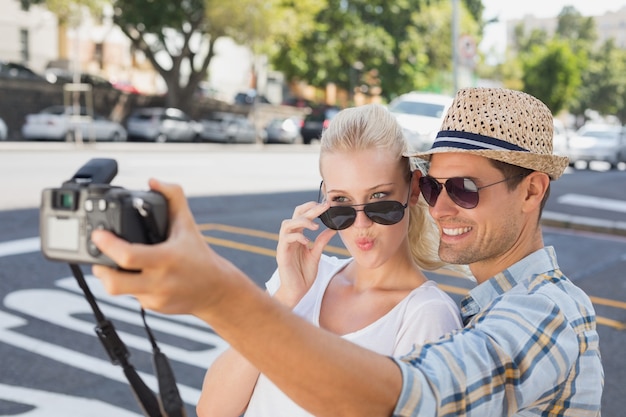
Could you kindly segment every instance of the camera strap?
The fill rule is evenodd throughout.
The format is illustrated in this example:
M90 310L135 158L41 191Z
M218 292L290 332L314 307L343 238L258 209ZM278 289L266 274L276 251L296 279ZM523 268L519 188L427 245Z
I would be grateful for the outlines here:
M166 356L160 351L153 334L146 321L145 309L141 308L142 319L153 349L153 364L158 382L160 395L158 399L140 377L136 370L128 360L130 353L116 331L111 321L106 318L98 306L94 296L88 286L81 269L77 264L69 263L71 270L93 311L97 322L95 331L109 356L112 363L121 366L134 394L144 413L148 417L186 417L185 409L177 387L173 371Z

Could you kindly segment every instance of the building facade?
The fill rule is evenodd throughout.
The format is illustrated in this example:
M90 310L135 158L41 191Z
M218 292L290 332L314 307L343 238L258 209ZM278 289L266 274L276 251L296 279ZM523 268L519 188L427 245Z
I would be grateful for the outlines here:
M607 40L614 39L616 46L626 50L626 6L622 6L620 9L597 16L590 16L594 19L598 36L598 42L603 43ZM510 46L513 42L515 36L514 33L516 27L521 24L523 25L526 33L536 29L544 31L550 35L554 34L556 30L558 19L557 17L549 18L537 18L532 15L527 15L519 19L511 20L507 21L507 45Z

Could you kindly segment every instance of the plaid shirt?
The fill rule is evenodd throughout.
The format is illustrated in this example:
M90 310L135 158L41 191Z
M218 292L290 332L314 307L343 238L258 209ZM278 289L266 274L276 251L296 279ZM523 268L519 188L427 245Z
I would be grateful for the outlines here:
M598 336L594 309L588 297L561 273L558 267L553 247L547 247L534 253L470 291L461 304L465 328L419 348L397 362L403 374L403 388L394 413L397 417L420 416L553 416L599 416L604 377L600 357Z

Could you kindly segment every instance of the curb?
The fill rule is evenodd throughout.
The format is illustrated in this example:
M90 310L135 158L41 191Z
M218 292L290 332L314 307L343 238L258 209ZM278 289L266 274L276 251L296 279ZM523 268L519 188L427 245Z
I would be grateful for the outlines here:
M541 225L563 228L601 233L622 236L626 236L626 221L617 221L570 215L554 212L544 211L541 220Z

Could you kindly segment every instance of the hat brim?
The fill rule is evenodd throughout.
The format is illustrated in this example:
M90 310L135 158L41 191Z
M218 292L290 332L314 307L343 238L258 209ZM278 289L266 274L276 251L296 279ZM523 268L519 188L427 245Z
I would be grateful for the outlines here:
M411 157L417 157L429 161L433 154L444 153L460 153L476 155L507 163L513 165L545 173L553 180L558 179L563 173L569 164L569 158L565 156L553 155L544 155L522 151L481 150L472 150L449 147L438 147L425 152L409 152L404 156Z

